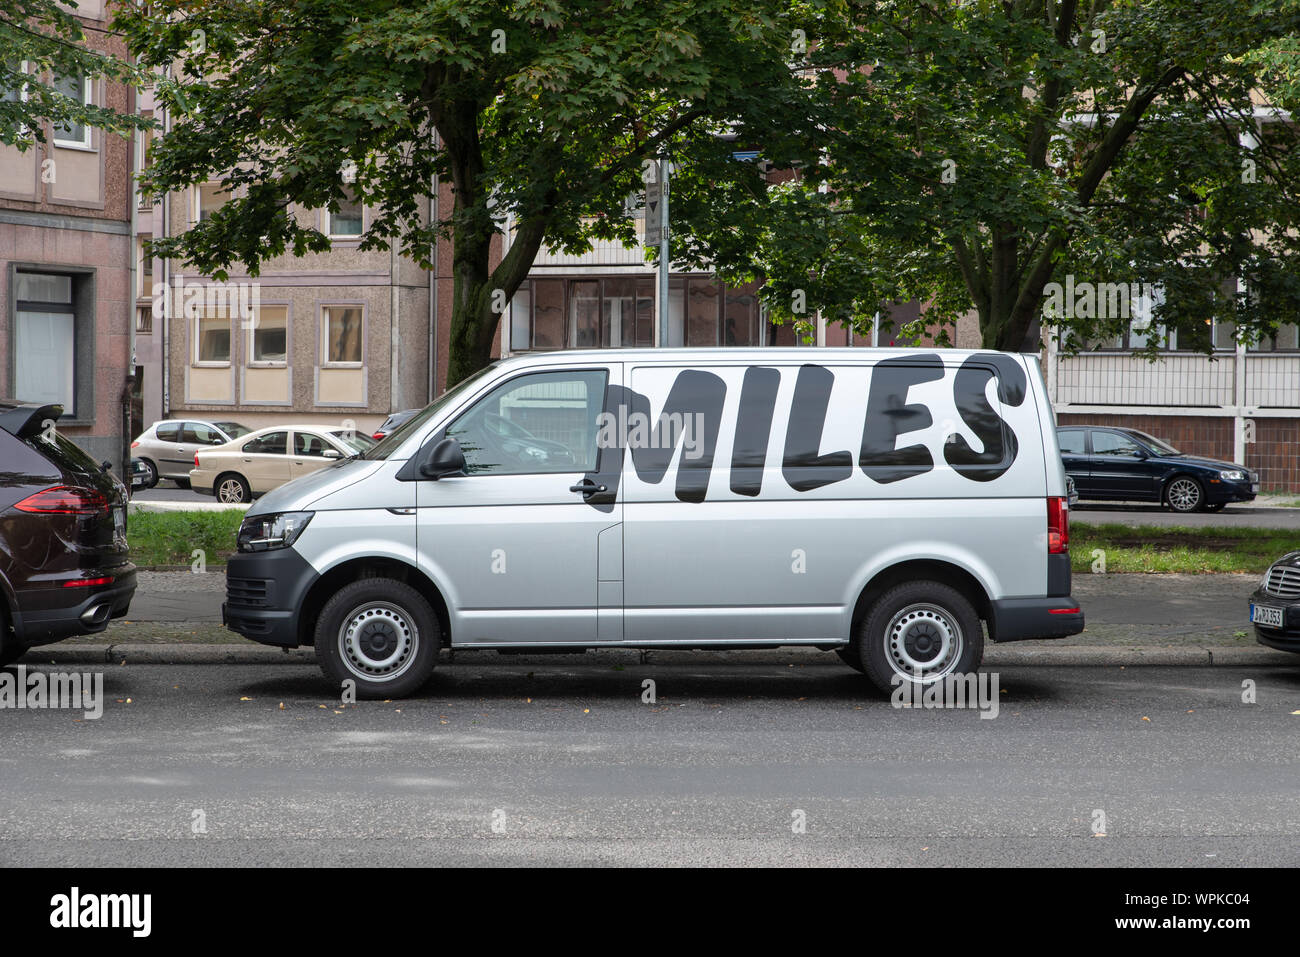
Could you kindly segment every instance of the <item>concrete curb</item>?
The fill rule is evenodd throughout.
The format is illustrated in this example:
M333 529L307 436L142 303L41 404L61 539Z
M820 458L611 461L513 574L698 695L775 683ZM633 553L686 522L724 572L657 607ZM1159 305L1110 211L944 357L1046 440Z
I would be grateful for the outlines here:
M1041 646L1033 647L996 646L986 649L984 668L1008 667L1113 666L1135 667L1152 666L1270 666L1300 668L1300 657L1261 647L1241 647ZM284 650L248 643L198 644L163 643L99 644L37 648L24 656L23 663L80 665L97 664L315 664L314 650L307 648ZM823 665L843 667L834 655L813 649L791 648L747 651L690 651L654 650L643 653L635 649L602 649L584 654L500 655L492 651L442 652L440 667L464 664L493 663L510 666L531 665L542 667L586 661L592 664L656 664Z

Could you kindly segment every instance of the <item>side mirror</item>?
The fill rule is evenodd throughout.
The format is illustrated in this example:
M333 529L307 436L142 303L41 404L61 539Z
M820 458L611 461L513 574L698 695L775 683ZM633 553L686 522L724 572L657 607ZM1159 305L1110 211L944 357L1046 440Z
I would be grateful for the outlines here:
M338 450L331 448L326 448L321 454L324 459L340 459L342 456Z
M433 446L420 462L419 471L423 477L434 480L449 476L465 475L466 461L457 439L446 437Z
M1135 453L1135 457L1141 460L1146 460L1150 458L1151 454L1147 450L1139 448Z

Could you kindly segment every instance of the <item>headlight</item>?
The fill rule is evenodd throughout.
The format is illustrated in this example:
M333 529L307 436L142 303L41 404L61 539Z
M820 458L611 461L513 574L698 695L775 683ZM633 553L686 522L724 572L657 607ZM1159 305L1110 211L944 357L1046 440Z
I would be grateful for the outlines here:
M1230 481L1246 481L1246 475L1243 471L1237 470L1225 470L1220 472L1220 477L1225 480Z
M309 511L273 513L246 517L241 524L237 538L237 548L239 552L252 552L287 547L293 543L310 521L314 513Z

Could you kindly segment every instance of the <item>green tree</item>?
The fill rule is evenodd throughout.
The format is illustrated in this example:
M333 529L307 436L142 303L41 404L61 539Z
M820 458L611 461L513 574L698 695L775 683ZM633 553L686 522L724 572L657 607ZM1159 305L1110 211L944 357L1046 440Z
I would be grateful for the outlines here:
M121 134L150 125L147 120L67 96L50 85L51 77L89 77L136 83L141 75L127 60L85 46L85 31L75 15L76 2L58 3L53 0L0 0L0 144L17 147L21 152L46 141L44 123L88 125Z
M1209 350L1208 320L1232 321L1248 338L1300 317L1300 162L1294 125L1262 105L1295 102L1300 4L1293 0L1113 0L971 0L967 2L830 0L824 13L808 10L809 66L819 132L799 164L800 177L775 189L750 193L732 184L721 199L707 169L679 180L674 206L691 231L683 250L695 262L714 262L729 278L763 278L773 314L799 320L798 303L866 332L876 311L892 301L918 299L928 308L908 334L927 328L942 340L958 315L976 309L984 347L1037 352L1044 322L1061 330L1067 348L1123 331L1130 320L1121 315L1043 315L1055 282L1151 283L1158 291L1155 321L1178 333L1180 345Z
M291 206L336 209L348 189L376 212L361 248L397 248L426 268L436 235L453 241L454 302L450 322L449 385L487 364L501 309L526 275L542 244L572 252L588 249L593 238L637 241L624 205L642 186L643 163L669 146L678 151L711 144L724 125L790 126L791 106L804 95L787 66L791 32L783 4L749 0L516 0L437 0L417 5L390 0L160 0L121 11L116 22L143 63L170 71L157 93L176 121L156 149L144 188L157 195L217 178L232 198L203 223L155 247L220 279L236 261L255 275L268 257L328 249L328 238L292 214ZM425 201L435 174L452 185L455 207L431 223ZM493 246L508 216L515 232L507 254L494 266ZM754 178L753 170L736 168L734 176Z

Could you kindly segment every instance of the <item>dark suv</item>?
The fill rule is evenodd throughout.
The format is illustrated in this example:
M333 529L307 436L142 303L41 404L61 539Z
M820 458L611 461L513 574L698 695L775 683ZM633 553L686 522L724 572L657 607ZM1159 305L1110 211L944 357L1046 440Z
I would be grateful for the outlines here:
M125 616L136 587L136 568L129 560L125 530L127 493L123 485L53 426L63 409L57 405L23 405L0 400L0 666L13 662L29 648L75 635L103 631L110 619Z

